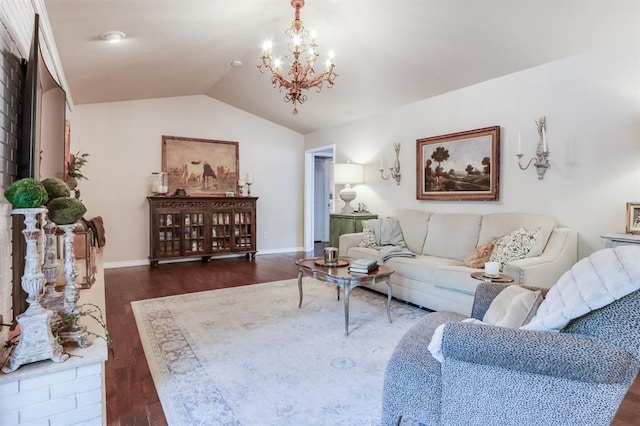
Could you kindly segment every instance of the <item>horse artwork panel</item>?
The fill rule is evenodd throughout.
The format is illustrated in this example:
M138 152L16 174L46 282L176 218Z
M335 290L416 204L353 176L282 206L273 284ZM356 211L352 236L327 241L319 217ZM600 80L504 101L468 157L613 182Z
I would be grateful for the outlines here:
M237 182L239 174L238 147L238 142L181 137L162 135L162 171L168 172L169 188L169 195L173 194L177 188L185 189L187 195L201 196L212 195L224 195L228 192L238 193Z

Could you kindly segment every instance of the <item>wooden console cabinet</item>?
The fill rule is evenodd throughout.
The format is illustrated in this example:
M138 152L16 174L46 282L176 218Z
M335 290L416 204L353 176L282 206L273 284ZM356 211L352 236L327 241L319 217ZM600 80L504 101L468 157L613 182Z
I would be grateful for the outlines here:
M330 246L334 247L338 247L339 243L339 239L342 234L363 232L362 222L366 220L375 219L379 218L376 214L362 213L355 213L353 214L330 214Z
M203 261L208 261L212 256L235 253L245 253L247 257L255 257L256 249L256 207L257 197L175 197L149 196L148 200L150 205L150 262L152 267L156 267L161 260L195 257L201 257Z

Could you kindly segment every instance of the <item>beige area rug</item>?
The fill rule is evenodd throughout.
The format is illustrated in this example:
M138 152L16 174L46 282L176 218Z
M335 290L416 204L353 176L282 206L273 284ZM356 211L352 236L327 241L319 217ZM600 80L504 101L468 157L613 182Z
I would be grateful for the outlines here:
M342 299L337 302L335 286L309 278L303 278L304 299L302 308L298 309L298 291L296 280L289 280L133 302L133 309L147 359L169 425L378 425L380 421L382 386L386 364L399 339L426 312L398 302L392 302L392 323L388 322L386 314L386 296L359 288L352 291L350 301L350 336L344 337L344 307Z

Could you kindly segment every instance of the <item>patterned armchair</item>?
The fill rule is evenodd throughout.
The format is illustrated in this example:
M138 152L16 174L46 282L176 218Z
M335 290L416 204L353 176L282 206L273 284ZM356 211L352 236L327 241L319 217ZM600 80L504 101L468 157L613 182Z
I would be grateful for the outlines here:
M464 316L447 312L437 312L427 315L401 339L387 366L383 393L382 424L386 426L397 425L401 419L411 418L428 425L609 425L627 391L638 373L640 365L640 289L570 321L560 332L536 331L460 322ZM472 318L482 319L492 300L505 286L498 284L483 283L478 287L474 302ZM444 360L441 364L433 358L427 348L436 326L445 323L442 345ZM633 254L640 263L640 250L635 246ZM634 276L628 281L638 283L640 276Z

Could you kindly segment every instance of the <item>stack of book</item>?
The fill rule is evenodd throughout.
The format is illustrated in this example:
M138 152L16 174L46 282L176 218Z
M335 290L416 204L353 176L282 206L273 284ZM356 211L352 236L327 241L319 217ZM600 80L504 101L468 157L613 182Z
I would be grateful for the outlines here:
M377 269L378 265L376 260L366 259L357 259L349 263L349 268L348 268L350 272L359 273L365 273L363 274L369 273Z

